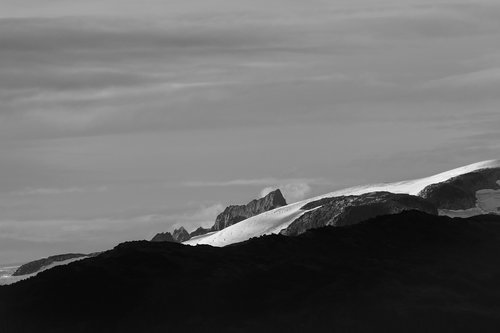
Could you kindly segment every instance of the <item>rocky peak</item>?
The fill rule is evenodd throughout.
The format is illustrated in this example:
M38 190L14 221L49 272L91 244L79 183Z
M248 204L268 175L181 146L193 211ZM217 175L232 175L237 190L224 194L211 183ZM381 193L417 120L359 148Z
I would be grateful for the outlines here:
M185 241L190 239L191 237L184 227L181 226L180 228L174 230L173 233L168 232L156 234L151 240L151 241L156 242L170 242L181 243Z
M218 231L248 218L279 207L287 205L286 201L279 189L278 189L271 192L262 198L253 200L245 205L233 205L226 208L222 213L217 216L215 223L212 227L208 229L201 227L189 234L183 226L173 231L173 233L168 232L156 234L151 241L156 242L172 242L181 243L186 241L193 237L202 235L214 231Z
M245 205L232 205L226 208L222 213L217 216L214 226L212 226L211 231L219 231L248 218L279 207L287 205L286 201L279 189L271 192L262 198L253 200Z
M174 238L170 232L167 232L163 233L159 233L154 236L151 240L153 242L176 242Z
M174 230L173 235L174 240L180 243L190 239L191 237L189 233L187 232L185 228L181 226L180 228Z

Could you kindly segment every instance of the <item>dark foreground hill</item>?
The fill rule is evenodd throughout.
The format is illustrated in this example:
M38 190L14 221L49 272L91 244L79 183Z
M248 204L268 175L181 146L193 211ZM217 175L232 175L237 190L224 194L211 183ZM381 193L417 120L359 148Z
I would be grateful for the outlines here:
M173 243L133 242L125 243L94 258L86 259L41 273L36 277L13 285L0 288L0 332L389 332L498 332L500 328L500 216L482 216L461 220L411 211L396 215L384 216L348 227L328 227L309 231L297 237L268 236L221 248L205 246L192 247Z

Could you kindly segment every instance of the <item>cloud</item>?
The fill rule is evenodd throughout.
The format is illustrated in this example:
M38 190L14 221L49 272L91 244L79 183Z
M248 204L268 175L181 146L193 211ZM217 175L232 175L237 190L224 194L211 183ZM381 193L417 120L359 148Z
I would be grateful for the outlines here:
M0 119L2 124L9 122L8 126L0 126L0 133L17 137L74 135L151 130L155 128L167 126L175 128L187 118L195 119L201 112L200 108L190 106L194 101L213 100L227 86L233 86L241 80L237 77L226 78L219 75L219 60L238 54L238 50L250 49L252 53L267 49L276 38L275 33L264 34L255 33L239 25L229 29L220 29L219 24L204 20L176 20L177 24L161 19L142 20L107 18L75 18L50 18L0 19L0 75L4 78L0 83L0 97L2 104ZM199 65L202 58L204 66Z
M259 179L239 179L224 181L188 181L183 183L184 186L191 187L216 187L239 186L251 186L271 184L278 181L274 178L261 178Z
M494 68L489 68L471 72L461 74L457 74L434 80L428 82L425 86L430 89L435 88L443 87L460 88L482 88L493 85L497 87L500 82L500 67L496 67Z
M317 178L286 178L280 179L271 177L269 178L243 179L237 179L225 181L190 181L183 183L183 186L190 187L235 187L240 186L242 187L249 186L253 187L258 186L267 186L259 192L260 197L263 197L273 190L280 189L287 200L290 203L304 199L312 190L312 186L326 186L331 187L336 185L335 183L329 180Z
M243 179L238 179L223 181L189 181L182 183L183 186L192 187L218 187L241 186L254 186L269 185L287 183L305 183L319 185L328 185L329 181L323 179L293 178L287 178L281 179L269 177L270 178Z
M57 195L62 194L81 193L104 192L109 189L105 186L95 187L91 188L87 187L81 187L59 188L28 188L24 190L20 191L13 192L14 195L24 196L29 195Z
M223 211L225 207L221 203L217 203L212 205L200 207L199 209L193 212L181 215L176 217L177 221L172 227L172 229L182 226L189 231L196 229L198 227L211 227L215 221L215 217Z
M486 2L467 6L450 3L426 5L411 1L396 5L376 5L361 2L353 6L317 2L313 5L285 6L287 10L294 6L293 14L241 11L223 15L210 12L193 16L185 15L169 19L94 18L90 17L0 19L0 97L2 104L0 111L0 135L11 138L96 135L148 131L274 126L319 121L345 106L360 103L372 104L411 98L411 86L428 71L438 76L456 74L459 69L451 67L475 49L495 52L490 41L497 37L499 10ZM415 99L422 100L429 96L437 100L446 98L428 91L417 91ZM435 44L435 39L448 38L448 49ZM476 89L468 98L487 94ZM351 113L359 113L362 108L354 106Z

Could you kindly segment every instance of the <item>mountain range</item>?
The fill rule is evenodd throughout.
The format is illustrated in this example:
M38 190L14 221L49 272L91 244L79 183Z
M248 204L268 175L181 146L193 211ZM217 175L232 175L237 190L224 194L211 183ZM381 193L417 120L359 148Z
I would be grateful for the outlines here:
M229 206L216 219L211 228L200 228L190 233L182 227L170 232L156 235L153 240L123 243L108 251L43 271L34 277L0 288L0 324L3 332L111 332L164 331L183 332L306 332L364 332L369 331L404 332L496 332L500 327L500 214L500 159L473 164L424 178L393 183L358 186L288 204L278 189L245 205ZM52 259L68 259L59 255L29 264L24 268L43 267Z
M230 205L216 217L214 224L209 228L200 227L190 233L182 226L171 232L158 233L150 240L154 242L175 242L189 245L204 244L215 246L223 246L268 234L279 234L295 236L310 229L326 226L344 226L358 223L376 216L399 213L408 210L417 210L432 214L446 215L453 217L463 217L500 212L500 160L490 160L469 165L424 178L394 183L367 185L343 189L288 205L283 195L279 189L273 191L261 198L255 199L244 205ZM18 276L33 274L50 266L55 261L63 262L72 254L63 254L30 262L20 267L13 275Z
M215 246L223 246L268 234L296 234L299 230L304 231L310 228L331 225L344 225L365 220L375 216L413 209L422 210L426 212L432 211L441 215L467 217L491 213L498 213L500 209L500 186L498 182L500 178L500 160L490 160L465 166L428 177L412 180L392 183L358 186L339 190L274 209L239 222L215 233L205 235L191 239L184 243L189 245L204 244ZM316 219L307 226L307 218L316 209L320 210L322 217L321 222ZM349 221L338 221L343 217L338 215L341 210L348 210L348 214L343 213ZM332 204L332 200L337 201L343 196L345 206ZM353 219L352 214L357 214L359 218ZM407 195L403 201L401 196L396 195ZM400 201L396 208L394 201ZM323 206L328 201L331 205ZM290 227L296 231L286 230ZM296 227L300 222L301 228Z

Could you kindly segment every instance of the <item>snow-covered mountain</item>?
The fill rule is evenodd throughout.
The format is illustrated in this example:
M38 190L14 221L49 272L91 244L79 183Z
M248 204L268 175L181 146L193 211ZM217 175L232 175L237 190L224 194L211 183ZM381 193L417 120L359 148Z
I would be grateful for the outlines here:
M156 234L151 241L156 242L185 242L193 238L214 233L249 218L270 210L287 205L286 201L279 189L277 189L258 199L255 199L245 205L231 205L218 215L213 226L209 228L204 228L200 227L191 233L189 233L182 227L174 230L173 233L167 232Z
M500 209L500 160L489 160L465 166L424 178L393 183L377 184L353 187L336 191L274 209L247 219L217 232L193 238L183 243L188 245L205 244L216 246L222 246L247 240L253 237L269 234L276 234L287 228L302 215L320 207L316 206L310 209L305 208L307 204L327 198L346 196L357 196L374 192L390 192L396 194L405 194L422 197L433 203L442 215L457 216L470 216L488 213L498 213Z

